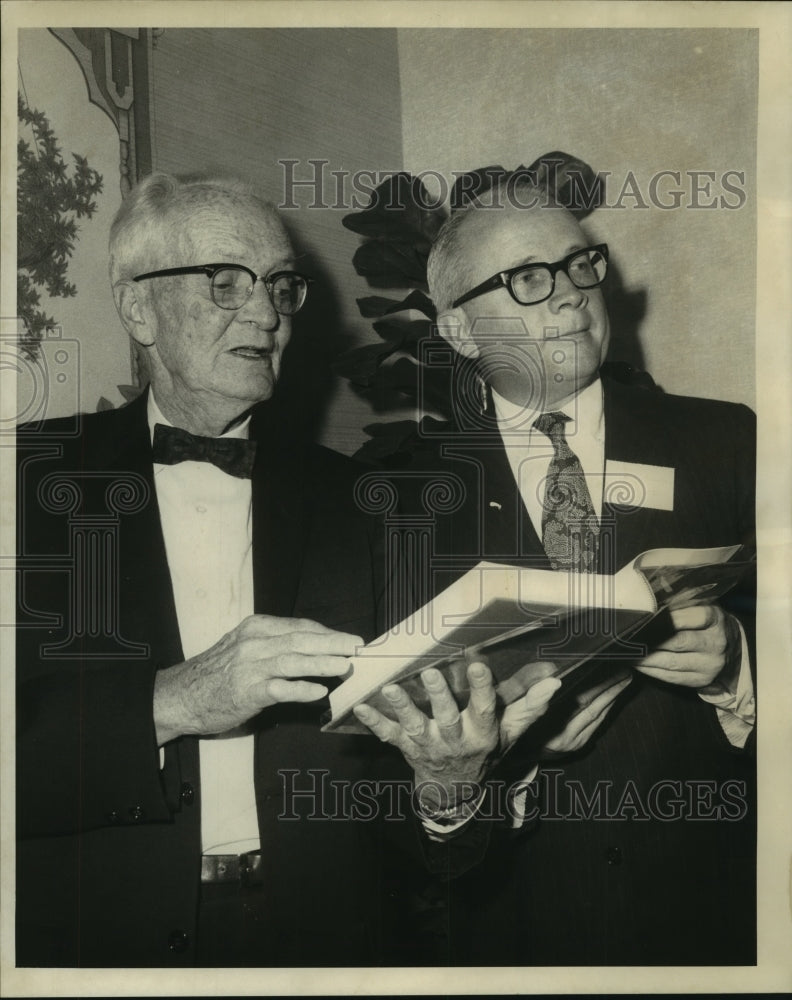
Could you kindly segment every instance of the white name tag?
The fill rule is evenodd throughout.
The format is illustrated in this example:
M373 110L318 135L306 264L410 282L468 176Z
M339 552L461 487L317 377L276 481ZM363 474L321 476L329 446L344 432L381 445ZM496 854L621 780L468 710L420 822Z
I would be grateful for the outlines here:
M674 468L609 460L606 463L603 496L603 502L623 506L643 507L668 511L674 511Z

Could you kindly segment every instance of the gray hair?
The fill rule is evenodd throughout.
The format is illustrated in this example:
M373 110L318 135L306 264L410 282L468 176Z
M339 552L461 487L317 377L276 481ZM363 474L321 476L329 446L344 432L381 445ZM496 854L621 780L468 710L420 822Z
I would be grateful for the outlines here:
M561 207L545 189L538 186L525 176L513 175L500 180L490 189L472 199L464 206L454 212L441 228L431 248L427 263L427 279L431 297L439 313L449 309L454 301L469 288L472 282L469 256L462 253L461 231L473 214L484 211L494 212L505 211L508 204L525 210L531 205L542 207Z
M109 242L109 267L111 284L130 278L144 271L167 265L167 261L160 265L163 248L172 248L179 237L179 224L196 211L213 204L236 205L249 212L251 208L278 219L275 207L260 196L250 184L238 177L202 174L171 175L166 173L156 173L146 177L134 187L117 212L111 227Z

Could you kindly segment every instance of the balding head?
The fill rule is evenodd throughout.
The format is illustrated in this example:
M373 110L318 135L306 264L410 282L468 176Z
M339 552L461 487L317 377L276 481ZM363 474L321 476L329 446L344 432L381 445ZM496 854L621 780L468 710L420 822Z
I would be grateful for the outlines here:
M145 179L131 194L120 210L111 230L111 275L116 306L123 325L145 358L145 366L157 404L171 423L197 434L212 436L221 433L253 405L271 398L280 372L282 356L290 338L293 308L280 297L292 293L304 299L305 277L293 271L294 252L277 212L243 182L215 177L175 177L159 174ZM227 291L239 284L242 293L229 300Z
M183 250L185 226L200 213L218 208L235 215L256 215L268 217L272 224L282 229L282 225L274 207L258 195L252 186L238 178L218 175L174 175L156 173L145 178L133 188L116 215L111 228L109 246L109 263L111 284L130 279L135 275L171 265Z
M577 255L591 244L572 214L523 181L509 188L507 198L486 196L454 214L442 229L432 249L427 267L430 292L438 309L437 324L440 333L460 355L477 361L480 373L495 391L521 406L542 407L560 405L595 380L609 344L608 318L593 263L604 272L603 256ZM539 280L547 294L525 305L511 283L512 276L520 273L521 291L529 280ZM542 271L532 270L535 264L565 265ZM476 292L457 307L453 303L472 292ZM573 270L564 270L569 257Z
M495 221L510 206L526 206L530 205L552 207L556 204L545 192L524 179L513 181L505 179L452 214L441 229L431 249L427 264L427 277L430 294L439 313L450 308L452 303L472 285L472 260L467 248L468 244L475 244L476 236L493 216ZM528 211L527 207L517 209L521 211Z

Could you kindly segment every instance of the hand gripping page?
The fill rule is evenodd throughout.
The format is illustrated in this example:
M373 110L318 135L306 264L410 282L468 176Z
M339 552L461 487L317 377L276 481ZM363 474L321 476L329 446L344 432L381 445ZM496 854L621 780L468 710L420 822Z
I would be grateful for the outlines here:
M392 719L394 710L380 692L385 684L399 682L422 711L432 714L419 674L429 666L442 670L462 709L468 700L467 665L474 660L486 662L493 674L499 700L507 705L521 697L535 682L549 674L563 679L558 697L602 663L634 664L672 632L667 610L679 605L712 600L733 586L752 561L740 545L714 549L656 549L643 553L613 576L523 568L482 561L427 604L360 650L352 660L353 674L330 694L330 715L322 731L366 733L351 709L364 700Z

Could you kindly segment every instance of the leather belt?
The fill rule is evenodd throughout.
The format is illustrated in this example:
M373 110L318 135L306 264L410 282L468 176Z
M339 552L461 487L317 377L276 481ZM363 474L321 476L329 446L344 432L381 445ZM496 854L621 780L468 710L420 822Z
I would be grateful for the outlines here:
M263 885L263 871L262 856L260 851L253 851L238 855L203 855L201 861L201 884L236 883L245 886Z

